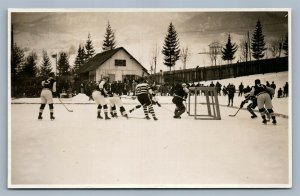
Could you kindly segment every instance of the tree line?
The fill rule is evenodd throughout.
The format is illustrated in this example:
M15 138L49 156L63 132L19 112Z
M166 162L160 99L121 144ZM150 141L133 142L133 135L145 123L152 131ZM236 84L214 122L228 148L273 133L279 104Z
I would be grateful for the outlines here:
M37 64L37 56L36 52L32 51L25 58L25 51L13 41L13 37L12 37L11 60L11 72L12 84L18 85L24 81L34 78L38 78L43 79L47 77L52 70L50 58L46 50L42 51L42 61L39 67ZM246 54L246 62L249 57L247 57L249 53L255 60L259 60L265 57L265 52L267 49L266 44L264 40L265 38L260 20L258 20L252 35L251 42L249 39L237 47L237 43L232 43L230 32L228 35L227 43L222 48L220 52L223 60L228 62L229 65L235 58L235 54L239 48L242 50L242 54ZM79 69L95 55L95 51L90 32L85 44L79 44L76 57L72 67L69 62L69 54L63 50L57 54L52 54L51 57L56 59L56 63L57 67L55 69L57 76L63 79L67 80L68 77L79 77ZM171 70L179 59L181 60L185 68L191 54L188 47L182 48L180 50L180 41L174 25L170 21L167 31L161 53L163 54L163 64ZM102 46L102 51L112 50L116 48L116 42L115 33L112 29L108 20ZM288 34L283 41L271 43L272 44L269 48L273 55L279 54L280 57L282 49L287 56L288 54ZM156 64L159 53L156 46L155 50L153 53L153 62L151 65L151 72L152 70L152 64L155 66L154 73L156 72ZM12 29L12 36L13 34L13 27Z

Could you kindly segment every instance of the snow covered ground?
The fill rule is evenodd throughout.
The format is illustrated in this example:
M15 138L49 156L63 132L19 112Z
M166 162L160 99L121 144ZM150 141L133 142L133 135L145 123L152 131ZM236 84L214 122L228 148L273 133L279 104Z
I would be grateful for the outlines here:
M157 97L163 107L154 107L159 121L141 119L143 111L139 109L130 114L130 119L122 118L106 120L96 120L96 105L84 95L80 94L70 99L61 99L75 112L68 112L55 98L55 121L50 121L48 107L45 109L42 122L37 120L39 99L18 99L12 100L11 109L11 129L10 133L11 157L11 186L16 187L132 187L266 187L288 187L291 182L290 169L290 151L291 133L289 129L289 98L275 98L273 102L278 121L278 125L263 125L260 118L252 119L246 110L241 110L235 118L228 115L234 114L244 98L235 96L234 107L227 107L227 97L219 96L221 115L222 120L196 120L191 116L184 114L180 120L172 118L174 106L171 102L172 97ZM288 81L287 72L282 72L272 76L263 75L274 79L275 83L283 84ZM137 100L122 98L127 111L136 104ZM206 113L206 105L199 104L199 112ZM243 84L248 79L253 81L259 76L243 77ZM239 84L238 78L233 79Z

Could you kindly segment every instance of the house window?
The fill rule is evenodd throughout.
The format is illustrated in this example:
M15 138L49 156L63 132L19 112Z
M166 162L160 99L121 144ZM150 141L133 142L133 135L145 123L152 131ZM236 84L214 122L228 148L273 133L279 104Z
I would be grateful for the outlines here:
M117 60L116 58L115 62L115 66L126 66L126 60Z

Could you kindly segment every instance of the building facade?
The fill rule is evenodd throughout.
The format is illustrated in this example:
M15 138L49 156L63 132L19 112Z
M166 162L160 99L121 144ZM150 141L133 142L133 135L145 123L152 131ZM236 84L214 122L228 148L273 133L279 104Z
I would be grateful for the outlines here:
M124 81L124 79L131 80L150 75L147 71L128 51L122 47L117 48L97 54L86 63L80 70L80 76L82 80L98 81L104 76L108 76L111 82L114 81Z

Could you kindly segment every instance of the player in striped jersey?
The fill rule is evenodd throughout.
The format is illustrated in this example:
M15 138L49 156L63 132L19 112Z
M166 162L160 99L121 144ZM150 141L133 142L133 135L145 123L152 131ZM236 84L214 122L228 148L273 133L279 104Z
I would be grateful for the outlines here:
M41 106L40 106L38 119L41 120L43 119L42 115L46 104L48 103L49 104L50 114L50 119L53 120L56 118L53 115L54 111L53 102L53 95L56 96L56 83L55 78L54 80L55 74L52 72L51 72L48 79L42 82L43 89L42 89L40 97L41 97Z
M150 96L153 93L149 85L141 79L139 84L136 87L136 93L138 100L142 106L143 108L146 119L149 120L150 118L148 114L150 112L152 115L154 120L158 120L155 115L154 108L153 110L152 102Z

